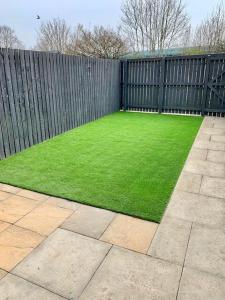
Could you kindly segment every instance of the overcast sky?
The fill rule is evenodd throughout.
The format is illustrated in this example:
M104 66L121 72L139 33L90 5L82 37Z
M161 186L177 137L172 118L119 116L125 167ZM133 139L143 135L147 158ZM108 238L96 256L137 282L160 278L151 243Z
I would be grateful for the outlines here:
M34 46L36 38L36 32L40 23L51 19L55 17L64 18L70 26L75 26L78 22L90 26L97 24L98 25L108 25L116 27L120 20L120 9L122 0L0 0L0 25L7 25L13 28L21 41L25 44L27 48ZM185 3L193 25L195 25L201 21L220 0L186 0ZM36 20L35 17L38 13L42 20Z

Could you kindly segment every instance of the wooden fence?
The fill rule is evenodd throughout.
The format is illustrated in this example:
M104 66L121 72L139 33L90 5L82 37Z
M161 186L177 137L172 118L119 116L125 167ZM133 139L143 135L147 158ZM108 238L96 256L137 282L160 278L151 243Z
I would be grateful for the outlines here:
M212 55L184 56L144 59L137 59L122 61L121 84L121 106L126 110L141 110L176 113L206 114L210 113L224 115L225 111L225 54Z
M4 158L40 142L73 128L102 116L119 110L120 77L119 72L119 61L94 59L63 55L54 53L38 52L34 51L12 50L0 49L0 159Z

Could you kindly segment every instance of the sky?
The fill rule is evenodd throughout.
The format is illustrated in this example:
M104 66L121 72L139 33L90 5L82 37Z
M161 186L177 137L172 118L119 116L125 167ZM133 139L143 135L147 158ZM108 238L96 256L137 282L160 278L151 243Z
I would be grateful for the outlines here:
M26 48L34 47L37 36L37 31L41 22L45 22L54 18L64 18L68 24L73 27L78 23L81 23L89 27L96 25L101 25L115 27L119 24L121 15L120 11L122 0L0 0L0 25L6 25L12 27L15 31L19 39L25 44ZM207 15L220 0L184 0L187 11L191 18L191 23L195 26ZM41 19L37 20L35 16L40 15Z

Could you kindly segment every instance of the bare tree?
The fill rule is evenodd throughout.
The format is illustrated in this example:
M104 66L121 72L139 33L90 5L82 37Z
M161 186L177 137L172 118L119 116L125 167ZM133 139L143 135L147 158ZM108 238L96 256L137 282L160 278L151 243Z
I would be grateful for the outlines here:
M44 51L55 51L63 53L65 53L68 45L70 34L70 29L67 25L64 19L53 19L53 20L46 23L42 23L38 32L38 37L37 44L34 49L36 49Z
M122 28L130 42L130 46L133 51L148 50L153 51L169 47L178 43L183 33L186 32L189 26L189 19L185 11L185 7L182 0L125 0L121 8L122 12Z
M217 5L217 6L208 17L204 20L202 22L196 29L194 38L193 45L198 47L205 48L209 51L219 52L221 51L225 51L225 10L223 5L222 2L221 3Z
M21 49L19 48L24 48L23 44L22 43L18 38L15 33L15 31L11 28L7 26L3 25L4 26L0 26L0 47L5 48L16 48Z
M71 38L71 41L68 47L67 52L71 54L81 55L86 56L102 58L118 58L127 51L126 43L124 39L120 35L119 31L115 31L111 28L105 28L102 26L96 26L91 30L85 29L82 25L78 25L74 33Z

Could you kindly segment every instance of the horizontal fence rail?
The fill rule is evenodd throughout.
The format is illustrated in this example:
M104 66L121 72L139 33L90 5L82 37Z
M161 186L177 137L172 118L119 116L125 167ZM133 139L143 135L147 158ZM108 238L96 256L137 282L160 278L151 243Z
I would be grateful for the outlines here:
M63 55L55 53L8 49L0 49L0 159L4 158L59 134L105 115L119 110L120 106L119 100L120 88L120 63L116 60L105 60Z
M177 113L206 114L213 113L215 114L224 115L225 111L225 54L218 54L216 55L208 55L186 56L140 59L133 59L121 61L121 107L125 110L139 110Z

